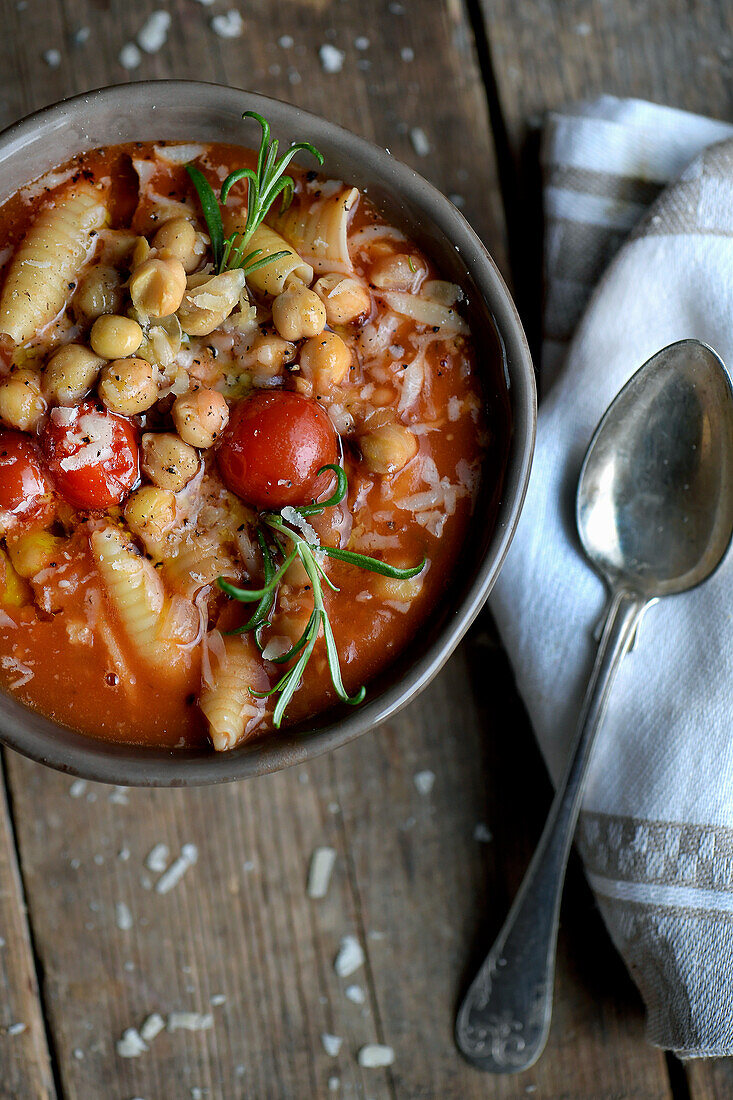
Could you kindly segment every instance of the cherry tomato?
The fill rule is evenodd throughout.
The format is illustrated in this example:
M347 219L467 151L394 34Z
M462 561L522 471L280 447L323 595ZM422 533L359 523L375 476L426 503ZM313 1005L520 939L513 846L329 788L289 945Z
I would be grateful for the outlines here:
M56 488L69 504L83 510L102 510L121 502L135 486L139 477L139 450L136 429L130 421L107 410L100 410L90 401L73 408L54 408L42 435L42 444Z
M8 531L20 521L39 515L51 500L51 488L41 466L41 454L36 444L20 433L7 431L0 434L0 513L3 530Z
M223 436L218 455L219 469L228 488L254 507L278 509L287 505L303 505L312 501L329 483L329 474L318 478L317 473L322 466L337 461L337 436L328 414L316 401L291 391L277 390L260 392L238 404Z

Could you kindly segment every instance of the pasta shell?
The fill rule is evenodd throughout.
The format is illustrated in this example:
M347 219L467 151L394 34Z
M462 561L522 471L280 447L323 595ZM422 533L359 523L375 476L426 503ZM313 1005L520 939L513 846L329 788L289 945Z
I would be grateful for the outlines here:
M248 637L229 637L223 639L224 653L219 658L213 671L211 684L201 693L200 706L209 723L211 736L214 747L217 751L225 751L233 748L255 732L264 712L266 701L253 697L251 690L267 690L269 684L255 647Z
M24 344L58 315L64 307L70 292L69 284L74 282L88 256L92 242L92 233L103 225L106 217L106 208L97 190L89 183L83 181L72 186L38 215L12 259L0 298L0 332L9 335L16 344Z
M254 232L246 248L246 253L261 251L256 260L284 251L288 254L247 275L248 281L254 288L262 293L275 296L281 293L288 278L291 274L308 286L313 278L313 268L301 258L289 243L277 232L266 224L262 224ZM224 209L223 214L224 231L226 236L243 233L246 220L246 207L235 210Z
M350 219L359 199L358 188L346 188L307 207L300 204L293 204L285 213L275 217L272 224L299 253L317 272L336 271L348 274L353 270L348 244L348 228Z

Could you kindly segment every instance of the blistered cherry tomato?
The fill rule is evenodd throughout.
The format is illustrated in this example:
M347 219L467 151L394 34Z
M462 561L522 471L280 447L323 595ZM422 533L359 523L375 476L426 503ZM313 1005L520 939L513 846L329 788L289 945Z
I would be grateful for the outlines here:
M74 507L85 510L101 510L120 503L134 487L139 478L139 450L136 429L130 421L107 410L100 410L90 401L73 408L61 407L53 409L42 435L42 444L56 489Z
M218 454L219 469L228 488L254 507L261 509L278 509L288 505L303 505L312 501L329 483L329 475L317 476L320 468L337 460L337 436L328 414L316 401L291 391L262 391L238 404L222 439Z
M0 524L6 533L23 520L38 516L50 502L51 488L42 468L40 451L37 445L21 433L8 431L0 433Z

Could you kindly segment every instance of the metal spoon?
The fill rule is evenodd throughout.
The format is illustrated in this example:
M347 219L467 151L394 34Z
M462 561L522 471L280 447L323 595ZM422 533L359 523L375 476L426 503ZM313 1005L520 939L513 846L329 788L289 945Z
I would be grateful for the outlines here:
M543 1052L550 1026L559 910L565 871L595 737L601 723L613 679L631 643L643 611L659 598L688 590L704 581L721 562L733 534L733 391L723 363L710 347L692 339L666 346L642 366L616 398L593 435L581 472L577 495L576 523L585 553L611 589L610 605L565 776L559 785L540 841L501 933L469 989L456 1020L456 1043L474 1065L495 1074L516 1073L530 1067Z

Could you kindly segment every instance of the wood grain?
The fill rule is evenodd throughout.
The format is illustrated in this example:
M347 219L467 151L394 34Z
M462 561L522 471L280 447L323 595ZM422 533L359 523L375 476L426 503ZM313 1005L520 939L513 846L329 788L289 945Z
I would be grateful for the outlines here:
M248 784L198 791L116 791L94 785L81 786L15 756L9 760L9 777L34 939L44 974L45 1001L64 1095L73 1100L204 1096L208 1100L300 1100L331 1095L379 1100L471 1100L478 1097L661 1098L670 1095L663 1057L644 1045L639 1000L612 949L576 867L571 869L561 942L555 1021L548 1052L537 1067L518 1080L490 1080L462 1063L452 1044L453 1015L461 990L497 930L541 828L550 792L504 657L485 617L439 679L396 721L326 759ZM9 33L0 40L3 77L0 122L71 93L114 81L172 76L220 80L285 98L342 123L387 147L456 199L506 271L505 230L487 105L470 24L460 0L372 0L358 4L328 0L259 0L242 5L246 33L233 41L214 36L208 21L232 5L205 7L190 0L126 3L115 0L46 0L43 24L9 0L2 7ZM139 1027L150 1011L212 1013L211 1030L163 1032L139 1058L121 1059L114 1047L126 1027ZM174 15L168 42L129 73L118 56L151 12L163 6ZM199 858L170 893L159 895L144 859L160 841L176 856L184 844L196 844ZM316 903L305 896L306 867L315 846L334 846L338 858L328 897ZM344 935L355 935L365 948L365 965L347 979L337 978L332 962ZM355 1057L359 1047L374 1040L391 1044L397 1057L389 1070L361 1070ZM321 67L318 49L326 43L344 51L343 70L330 76ZM428 769L437 776L431 794L419 794L413 776ZM504 104L512 134L519 126L526 104ZM337 1057L325 1053L323 1032L344 1040ZM40 60L48 48L62 54L56 69ZM346 998L350 984L364 991L363 1006ZM418 127L431 146L428 156L418 156ZM13 902L16 921L23 910L17 887Z
M42 1009L36 978L36 973L25 910L24 894L19 872L5 791L3 771L0 765L0 1100L50 1100L56 1096L50 1063Z
M725 119L733 118L733 6L726 0L614 0L602 3L591 0L468 0L484 55L485 74L495 91L500 164L517 301L535 353L540 346L542 294L541 265L542 220L537 136L545 112L561 105L603 94L638 97Z
M530 271L539 272L539 243L541 239L540 184L536 155L536 130L545 112L570 101L590 98L603 93L644 98L727 120L733 120L733 6L725 0L622 0L601 4L586 0L478 0L471 10L481 12L484 24L476 29L485 51L485 68L497 95L497 112L502 121L500 136L501 169L507 205L510 245L523 313L538 345L541 313L541 281L521 266L521 256L533 255ZM733 1061L687 1063L687 1079L693 1100L715 1100L733 1095ZM682 1077L685 1071L678 1063L674 1077Z

